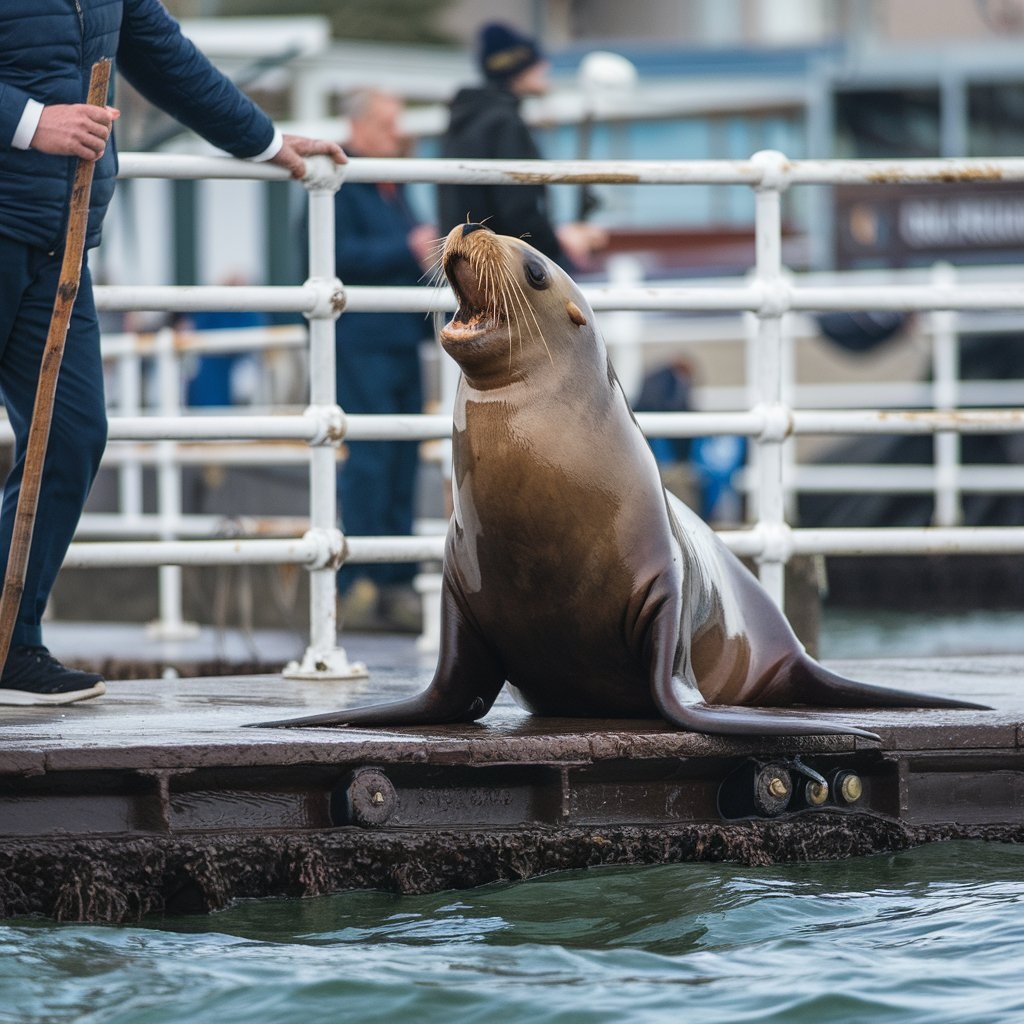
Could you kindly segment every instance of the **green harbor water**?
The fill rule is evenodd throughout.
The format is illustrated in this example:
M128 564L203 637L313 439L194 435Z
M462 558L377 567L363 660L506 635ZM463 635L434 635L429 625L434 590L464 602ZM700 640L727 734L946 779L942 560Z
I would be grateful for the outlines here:
M840 1022L1018 1022L1024 1020L1024 847L959 842L850 861L762 868L699 864L563 873L516 884L421 897L355 893L308 900L247 902L212 916L118 928L21 921L0 925L0 1021L39 1024L245 1024L398 1021L451 1024L526 1022Z

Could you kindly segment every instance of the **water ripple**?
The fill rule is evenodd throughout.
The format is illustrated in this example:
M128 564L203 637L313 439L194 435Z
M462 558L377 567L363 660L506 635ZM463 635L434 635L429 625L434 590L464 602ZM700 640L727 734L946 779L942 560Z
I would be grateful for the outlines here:
M213 917L160 921L141 928L111 928L22 921L0 927L0 1024L259 1024L402 1020L463 1024L525 1021L576 1024L608 1021L653 1024L692 1018L708 1024L754 1022L898 1022L902 1024L1000 1024L1024 1020L1024 847L964 843L934 846L894 856L764 869L719 865L684 865L557 874L519 884L419 897L360 892L305 901L261 901L241 904Z

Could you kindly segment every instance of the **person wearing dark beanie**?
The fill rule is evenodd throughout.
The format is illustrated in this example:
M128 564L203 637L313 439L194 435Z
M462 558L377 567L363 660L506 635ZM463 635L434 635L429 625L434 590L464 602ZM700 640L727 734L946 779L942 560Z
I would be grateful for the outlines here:
M536 41L511 27L500 23L488 23L480 30L478 44L478 60L480 68L487 80L501 84L545 59Z
M484 85L460 89L451 103L449 125L441 140L441 157L476 159L540 159L541 154L520 112L520 103L525 96L542 95L549 91L548 63L537 40L504 23L486 23L478 33L476 55ZM522 238L570 271L586 268L594 251L606 244L605 231L588 223L562 225L556 229L549 214L547 192L544 185L490 186L465 183L438 187L439 227L443 233L462 221L483 222L497 233Z

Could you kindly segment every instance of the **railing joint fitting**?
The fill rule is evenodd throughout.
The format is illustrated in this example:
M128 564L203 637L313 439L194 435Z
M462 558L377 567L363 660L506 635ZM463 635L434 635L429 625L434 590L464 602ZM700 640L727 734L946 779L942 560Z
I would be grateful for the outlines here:
M753 154L750 159L751 163L760 170L760 178L754 187L756 191L773 191L784 192L791 184L792 164L785 154L776 150L762 150Z
M307 319L329 319L336 320L344 310L347 302L345 289L343 283L337 277L327 278L310 277L302 284L305 290L313 292L314 297L311 306L304 314Z
M756 286L759 291L759 304L755 315L760 319L779 318L790 311L792 306L792 288L782 277L771 279L760 278L756 280Z
M785 522L773 523L761 522L755 526L754 532L759 538L761 551L755 560L759 563L775 563L786 565L794 555L793 529Z
M781 443L794 435L794 421L793 410L788 406L776 403L774 404L760 404L751 411L760 417L761 424L755 439L760 443Z
M348 546L346 538L339 529L310 528L303 536L303 541L311 547L312 555L306 566L309 570L328 569L338 571L348 556Z
M310 192L326 192L333 193L338 191L342 184L347 172L347 164L339 165L327 156L318 155L305 158L306 174L302 181L302 185Z
M331 446L336 447L341 444L347 434L347 417L343 409L335 403L334 405L309 405L303 412L303 416L315 424L314 432L308 441L311 446Z

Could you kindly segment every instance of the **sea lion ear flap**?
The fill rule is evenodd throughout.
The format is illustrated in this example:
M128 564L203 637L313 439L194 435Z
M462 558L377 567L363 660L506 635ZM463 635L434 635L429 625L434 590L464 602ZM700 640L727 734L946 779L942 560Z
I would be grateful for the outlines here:
M588 323L585 316L578 306L571 300L566 303L566 310L569 316L570 320L578 326L584 326Z

